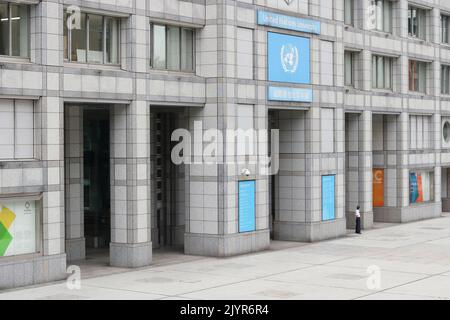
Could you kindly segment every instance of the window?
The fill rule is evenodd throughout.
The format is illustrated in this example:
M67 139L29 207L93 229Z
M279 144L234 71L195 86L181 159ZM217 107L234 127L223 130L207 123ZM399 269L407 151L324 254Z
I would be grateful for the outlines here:
M29 56L29 7L25 5L21 5L9 3L0 3L0 55L8 56L23 57L25 58Z
M424 9L420 9L415 7L409 6L408 11L408 32L409 36L419 38L425 40L426 38L426 12Z
M347 25L353 25L354 23L354 0L345 0L344 5L344 23Z
M410 203L412 204L428 202L434 200L434 172L430 171L418 171L414 172L410 172Z
M349 86L353 87L355 86L354 79L354 59L355 53L350 51L345 51L344 56L344 76L345 86Z
M373 8L373 12L374 16L372 22L373 20L374 26L373 24L374 29L381 31L388 32L390 33L392 30L392 5L391 1L387 0L371 0L371 4Z
M93 14L81 13L80 25L80 29L73 29L69 30L66 23L64 23L64 56L65 60L74 62L104 64L119 64L120 30L120 19ZM69 16L67 12L64 21L68 22Z
M441 68L441 94L444 94L449 95L450 93L450 66L446 65L442 65Z
M34 156L34 124L33 101L25 100L12 100L0 99L0 159L8 160L21 159L32 159Z
M432 127L431 116L425 115L410 115L410 149L415 150L425 150L431 148L432 131Z
M449 121L445 121L443 128L443 136L444 142L449 143L450 141L450 123Z
M426 63L413 60L409 60L409 90L417 92L426 93Z
M449 38L449 29L450 17L445 15L441 15L441 42L445 44L449 44L450 43Z
M392 77L393 59L389 57L374 55L372 57L372 87L376 89L383 89L392 90L393 86L392 85Z
M172 26L152 24L152 53L151 66L156 69L164 69L182 71L194 71L194 29Z

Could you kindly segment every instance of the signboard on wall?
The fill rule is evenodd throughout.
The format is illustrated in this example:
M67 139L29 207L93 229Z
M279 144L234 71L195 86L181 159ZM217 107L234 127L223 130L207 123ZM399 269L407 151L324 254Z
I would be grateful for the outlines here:
M330 175L328 176L322 176L322 217L323 221L333 220L336 218L335 213L335 175Z
M240 233L256 231L256 201L255 203L256 195L256 181L252 180L250 181L239 181L238 195L239 199L238 203L239 207L239 231Z
M384 169L373 169L373 207L382 207L385 205L384 200L384 177L385 179Z
M36 201L8 201L2 202L0 199L0 257L11 256L34 253L36 252Z
M258 13L258 24L261 25L277 28L290 30L308 33L317 34L321 34L321 23L318 21L290 16L271 12L260 10Z
M295 88L283 87L279 87L269 86L268 91L268 101L276 101L299 102L304 102L308 103L312 102L313 98L313 94L312 89Z
M300 84L310 84L310 39L302 37L268 32L268 81L281 82Z

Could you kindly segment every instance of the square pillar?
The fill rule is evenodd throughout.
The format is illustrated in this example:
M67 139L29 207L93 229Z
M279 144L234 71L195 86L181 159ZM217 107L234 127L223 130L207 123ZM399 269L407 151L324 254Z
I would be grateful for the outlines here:
M110 261L111 266L135 268L150 265L152 260L151 223L151 209L150 148L150 120L149 109L145 101L134 101L129 105L116 105L112 107L111 118L111 226Z
M65 220L66 252L68 261L84 260L86 256L84 230L84 182L84 163L83 140L83 106L65 106Z

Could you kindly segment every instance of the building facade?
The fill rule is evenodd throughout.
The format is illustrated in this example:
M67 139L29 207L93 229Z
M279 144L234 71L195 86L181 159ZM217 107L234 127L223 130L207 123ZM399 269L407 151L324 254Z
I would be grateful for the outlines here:
M313 242L341 236L354 226L354 210L360 205L364 228L371 228L374 222L405 222L439 216L450 204L450 48L449 43L450 3L443 0L124 0L25 0L0 2L0 290L65 278L67 266L85 258L89 249L109 249L110 265L129 268L151 265L153 249L168 246L183 247L186 254L222 257L268 249L271 239ZM249 146L257 152L244 151L237 162L227 147L235 137L226 136L216 149L223 161L207 163L203 156L204 147L213 140L210 129L265 131ZM177 139L171 134L177 129L193 134L193 140L182 138L194 159L189 163L173 163ZM261 170L264 155L279 156L279 169L269 175ZM186 149L177 155L187 158L190 154ZM267 134L275 128L280 135Z

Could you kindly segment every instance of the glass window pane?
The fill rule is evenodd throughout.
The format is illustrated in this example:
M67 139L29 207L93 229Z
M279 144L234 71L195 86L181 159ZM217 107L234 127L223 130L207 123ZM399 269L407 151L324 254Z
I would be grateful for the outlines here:
M418 29L417 36L422 39L425 39L426 37L426 14L424 10L418 10Z
M383 2L384 1L378 0L376 2L376 29L379 30L383 30Z
M8 8L8 4L4 3L0 4L0 55L9 55L9 19Z
M12 56L28 57L28 7L24 5L15 5L11 4L11 34Z
M63 36L64 54L64 59L67 60L69 59L69 51L68 53L69 47L69 31L67 25L69 15L66 11L64 14L63 27Z
M118 64L118 59L119 53L118 55L120 45L119 42L119 20L112 18L106 18L106 63Z
M353 23L353 0L345 0L344 7L344 23L348 25L352 25Z
M384 61L383 57L379 56L378 58L377 56L377 88L384 88Z
M193 34L194 34L193 30L187 29L182 29L182 53L181 60L182 66L180 67L184 70L193 70L193 47L194 39Z
M376 56L372 56L372 87L375 88L377 87L377 80L376 82L377 76L377 58Z
M418 91L426 93L426 64L424 63L419 63L419 72L418 77L419 81L418 86Z
M392 3L389 1L385 1L384 6L383 22L384 26L384 31L387 32L392 32Z
M166 30L165 26L155 25L153 27L153 67L155 68L166 69Z
M75 29L71 30L71 61L82 62L86 62L87 39L86 20L86 14L81 12L81 20L80 29Z
M88 15L89 27L89 43L88 58L88 62L99 63L103 63L103 17L98 15Z
M392 80L392 59L388 58L385 58L385 89L391 89L392 87L391 78Z
M167 68L171 70L180 70L180 28L176 27L168 26L167 29Z

